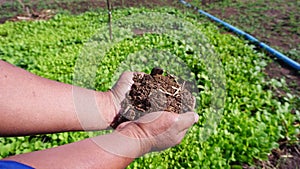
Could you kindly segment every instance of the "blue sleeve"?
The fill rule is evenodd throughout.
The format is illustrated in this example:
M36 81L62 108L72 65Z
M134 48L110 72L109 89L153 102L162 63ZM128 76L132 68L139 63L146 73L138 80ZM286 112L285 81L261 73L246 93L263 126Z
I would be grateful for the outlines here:
M35 169L31 167L20 163L14 161L10 161L0 160L0 169Z

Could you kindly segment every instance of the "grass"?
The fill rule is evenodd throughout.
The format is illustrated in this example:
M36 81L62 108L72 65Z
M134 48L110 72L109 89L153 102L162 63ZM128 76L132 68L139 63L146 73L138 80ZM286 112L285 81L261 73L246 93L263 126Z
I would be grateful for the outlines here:
M17 14L22 12L23 10L21 5L16 1L5 1L5 2L1 4L0 9L0 17L3 18L7 18L15 16ZM6 12L9 11L11 12Z
M190 3L213 14L231 24L257 37L262 41L270 45L293 59L300 61L300 31L299 27L300 15L298 11L300 11L300 2L295 0L275 0L261 1L263 0L256 1L252 0L248 1L244 0L236 1L237 0L213 1L204 5L197 1L189 0ZM88 6L89 2L86 0L62 0L58 1L54 0L24 0L23 3L31 8L35 10L48 9L54 9L60 12L65 12L66 7L76 13L81 12L84 6ZM0 18L6 17L12 17L23 12L21 4L16 1L4 1L0 7ZM87 9L94 9L96 8L90 5ZM105 3L105 0L98 0L97 2ZM81 3L85 3L87 5L82 5Z
M191 3L207 11L233 25L255 36L262 41L270 45L295 60L300 61L300 31L299 27L300 13L297 11L300 11L300 1L290 0L286 1L282 0L255 1L251 0L249 1L243 0L239 1L227 0L226 1L216 2L206 5L202 5L196 1L192 1Z

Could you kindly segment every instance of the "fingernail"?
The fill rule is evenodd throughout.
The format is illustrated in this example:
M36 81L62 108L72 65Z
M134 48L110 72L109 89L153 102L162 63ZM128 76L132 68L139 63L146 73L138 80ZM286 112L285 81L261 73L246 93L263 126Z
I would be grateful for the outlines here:
M199 119L199 115L196 113L194 113L195 121L195 123L197 123Z

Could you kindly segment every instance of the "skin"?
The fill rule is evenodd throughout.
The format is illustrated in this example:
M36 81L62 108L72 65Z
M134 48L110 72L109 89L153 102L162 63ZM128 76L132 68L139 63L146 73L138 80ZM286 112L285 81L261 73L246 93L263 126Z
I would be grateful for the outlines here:
M105 151L100 148L90 139L85 139L85 140L73 143L68 144L54 148L49 149L42 151L38 151L15 156L9 157L3 160L10 160L17 161L30 166L34 168L53 169L73 168L76 169L89 169L124 168L130 164L135 158L122 157L109 153ZM118 143L116 140L115 144L117 145Z
M124 98L132 83L133 72L126 72L122 74L119 80L112 89L106 92L98 92L54 81L40 77L0 60L0 136L18 136L69 131L96 130L107 129L120 108L120 103ZM95 137L53 148L18 155L5 158L4 160L11 160L23 163L36 168L100 168L124 168L135 159L151 151L160 151L179 144L183 138L189 127L198 121L198 117L194 112L190 112L183 114L178 114L167 112L155 112L146 115L135 121L126 122L119 125L117 129L110 134Z
M86 168L91 169L112 169L125 168L136 158L151 151L160 151L170 147L172 147L180 143L188 128L195 122L194 113L190 112L181 117L177 114L166 112L158 112L153 114L156 116L154 121L146 122L147 115L137 121L133 122L124 123L119 126L116 131L111 134L104 135L57 147L40 151L18 155L6 158L5 160L12 160L20 162L36 168L50 169L57 168L75 168L82 169ZM107 144L114 147L115 149L106 148ZM168 120L164 124L157 128L162 122ZM133 139L135 141L127 141L128 137ZM124 149L120 151L120 147L117 146L119 145ZM145 133L144 130L148 130Z
M106 119L101 123L93 118L87 119L88 124L85 130L100 130L108 127L116 113L116 109L113 103L111 91L105 92L97 92L95 91L77 87L67 84L61 83L37 76L3 61L0 61L0 106L1 117L0 120L0 136L13 136L28 135L44 133L50 133L68 131L79 131L84 129L80 122L77 115L73 96L73 89L85 96L94 96L98 108ZM84 112L87 114L90 112Z

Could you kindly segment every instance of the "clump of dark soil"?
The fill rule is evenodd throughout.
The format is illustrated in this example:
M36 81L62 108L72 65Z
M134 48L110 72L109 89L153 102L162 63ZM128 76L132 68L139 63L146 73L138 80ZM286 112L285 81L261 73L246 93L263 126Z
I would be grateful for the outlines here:
M134 83L131 87L131 90L126 94L126 98L121 102L121 110L112 123L111 127L115 128L123 122L135 120L144 115L152 112L161 111L166 111L181 114L189 111L193 111L195 104L195 100L190 91L187 89L185 80L181 83L178 82L175 77L169 74L164 75L163 70L159 68L155 68L151 70L151 74L135 74L133 78Z

